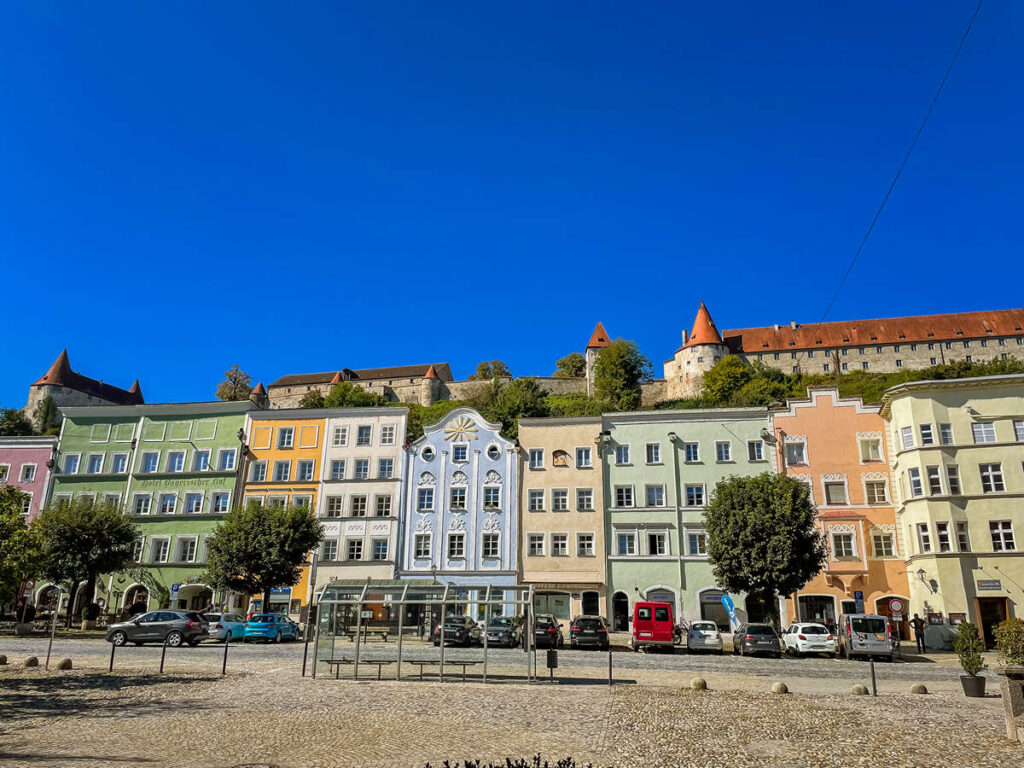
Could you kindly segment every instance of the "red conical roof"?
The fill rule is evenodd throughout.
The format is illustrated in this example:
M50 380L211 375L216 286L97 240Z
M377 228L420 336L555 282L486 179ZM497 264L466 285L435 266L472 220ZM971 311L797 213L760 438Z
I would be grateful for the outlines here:
M331 380L330 383L333 385L339 384L341 381L341 374L340 372L336 372L334 376Z
M701 345L723 345L722 338L711 317L705 303L701 300L692 330L683 348Z
M600 320L597 324L587 345L586 349L607 347L610 343L607 332L605 330Z
M68 355L66 349L64 349L49 369L34 385L43 385L45 384L66 386L70 384L73 378L73 372L70 366Z
M138 404L144 403L144 399L141 391L141 387L139 383L138 379L136 379L133 384L128 391L135 399Z
M428 368L425 374L424 378L431 379L438 379L440 378L436 372L432 363Z
M253 394L258 395L266 395L266 390L261 380L253 390Z

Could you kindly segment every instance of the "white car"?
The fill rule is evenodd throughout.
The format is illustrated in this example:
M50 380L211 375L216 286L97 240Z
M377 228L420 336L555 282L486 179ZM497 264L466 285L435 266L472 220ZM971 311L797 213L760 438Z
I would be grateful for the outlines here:
M224 643L230 631L232 642L242 642L244 637L245 620L242 616L231 613L210 613L203 616L209 623L209 635L212 640Z
M784 632L782 639L785 652L797 656L821 653L835 657L838 651L837 637L823 625L816 623L794 623Z
M714 621L698 621L691 624L688 631L687 648L688 652L699 651L713 651L719 654L723 654L723 637Z

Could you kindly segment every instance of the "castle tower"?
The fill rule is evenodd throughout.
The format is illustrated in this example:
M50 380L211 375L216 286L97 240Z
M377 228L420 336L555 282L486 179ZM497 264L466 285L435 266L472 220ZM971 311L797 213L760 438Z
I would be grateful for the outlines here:
M144 403L140 385L137 379L128 391L83 375L72 370L66 348L61 353L46 373L31 385L25 410L26 415L35 422L36 409L49 396L57 406L105 405L132 405ZM41 424L36 423L37 429Z
M704 302L701 301L690 333L683 332L683 344L675 353L673 358L664 362L664 373L666 381L666 394L669 399L699 396L701 389L703 376L714 364L728 353L728 348L725 344Z
M585 369L586 387L586 392L588 396L594 396L593 373L593 367L598 355L603 348L607 347L610 343L608 335L604 328L602 323L599 321L596 326L589 341L585 351L585 357L586 365Z
M421 406L427 407L433 404L440 398L440 387L441 383L440 378L432 364L431 363L419 384L420 389L419 400Z
M252 391L249 398L257 407L264 410L270 408L269 398L266 390L261 380Z

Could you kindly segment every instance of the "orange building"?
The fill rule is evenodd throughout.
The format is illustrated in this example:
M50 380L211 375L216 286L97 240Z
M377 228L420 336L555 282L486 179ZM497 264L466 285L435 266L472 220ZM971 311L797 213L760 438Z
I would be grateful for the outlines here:
M789 405L773 412L777 471L808 483L819 512L819 522L828 544L828 560L824 570L786 601L787 621L817 621L832 625L839 615L857 612L856 593L863 593L863 612L890 615L889 601L896 597L909 605L909 590L905 561L894 511L886 432L879 406L865 405L860 398L840 398L835 388L808 389L808 400L791 400ZM903 637L908 637L906 614L903 615Z

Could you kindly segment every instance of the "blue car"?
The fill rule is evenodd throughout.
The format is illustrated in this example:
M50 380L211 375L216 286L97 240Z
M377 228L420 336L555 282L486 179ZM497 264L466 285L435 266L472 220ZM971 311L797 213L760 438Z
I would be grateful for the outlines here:
M245 623L244 635L246 639L263 639L269 642L280 642L284 640L297 640L299 629L298 624L283 614L257 614Z

